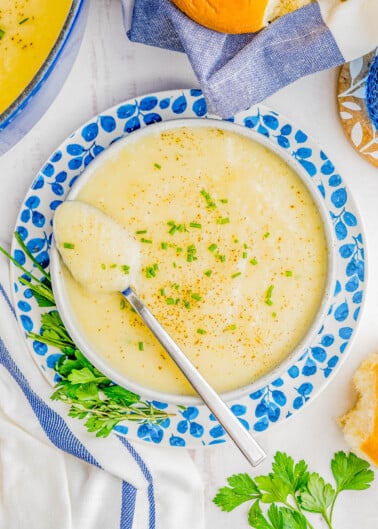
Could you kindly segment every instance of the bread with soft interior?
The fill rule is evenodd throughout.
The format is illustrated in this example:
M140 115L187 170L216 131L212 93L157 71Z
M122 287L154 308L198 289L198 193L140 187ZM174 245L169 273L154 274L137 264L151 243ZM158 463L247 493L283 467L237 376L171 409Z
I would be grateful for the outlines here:
M360 366L355 373L353 379L353 383L357 393L357 400L353 409L352 409L339 419L346 441L354 452L374 465L378 467L378 354L373 354L366 359Z
M277 18L290 12L298 9L312 2L314 0L206 0L171 0L175 5L189 17L198 23L210 29L221 32L233 34L255 32L260 30Z

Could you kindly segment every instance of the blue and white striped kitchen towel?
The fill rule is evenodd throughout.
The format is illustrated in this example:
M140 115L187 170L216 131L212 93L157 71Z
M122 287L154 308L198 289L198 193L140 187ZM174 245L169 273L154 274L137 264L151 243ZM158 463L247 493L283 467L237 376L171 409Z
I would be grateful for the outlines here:
M202 482L196 467L185 449L164 448L131 442L114 434L105 439L96 437L85 430L80 422L67 416L68 409L63 403L49 400L52 390L33 360L21 334L9 296L9 266L1 254L0 259L0 470L0 528L13 529L35 528L42 529L191 529L204 529Z
M210 111L224 117L228 117L257 103L301 77L342 64L368 53L378 46L378 0L320 0L278 19L268 27L255 34L231 35L212 31L192 21L172 4L170 0L134 0L133 16L128 36L132 41L183 52L187 54L205 97ZM124 13L130 0L123 0Z

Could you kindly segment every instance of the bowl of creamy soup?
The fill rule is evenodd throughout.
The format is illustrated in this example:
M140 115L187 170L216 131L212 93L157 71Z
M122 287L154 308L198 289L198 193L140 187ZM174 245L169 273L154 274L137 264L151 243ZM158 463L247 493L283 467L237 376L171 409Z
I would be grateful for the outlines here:
M284 371L297 355L301 355L320 328L329 305L333 271L333 246L329 215L301 167L277 150L261 135L230 122L207 119L187 119L155 124L135 132L115 143L92 162L74 184L67 200L80 201L95 207L125 229L138 250L138 272L133 274L132 287L209 383L227 400L246 394ZM129 263L116 263L114 257L81 251L80 240L85 236L79 223L76 230L59 227L59 248L53 247L51 254L51 275L58 308L68 330L80 349L95 366L118 384L149 398L177 403L191 403L197 398L189 383L119 292L102 292L95 288L112 268L123 265L127 274ZM74 251L82 260L83 270L92 267L89 287L77 281L63 263L61 255L69 256Z
M86 0L61 0L54 2L47 0L2 0L0 8L0 67L0 155L4 153L23 137L45 112L59 91L71 68L78 51L84 29L88 5Z

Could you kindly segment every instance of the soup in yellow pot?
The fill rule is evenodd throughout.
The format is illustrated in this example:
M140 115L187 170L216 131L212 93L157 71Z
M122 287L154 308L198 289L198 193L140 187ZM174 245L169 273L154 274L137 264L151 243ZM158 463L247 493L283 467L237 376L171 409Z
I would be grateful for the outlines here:
M43 64L53 47L68 15L72 0L60 0L55 2L50 0L1 0L0 7L0 114L6 110L26 88Z

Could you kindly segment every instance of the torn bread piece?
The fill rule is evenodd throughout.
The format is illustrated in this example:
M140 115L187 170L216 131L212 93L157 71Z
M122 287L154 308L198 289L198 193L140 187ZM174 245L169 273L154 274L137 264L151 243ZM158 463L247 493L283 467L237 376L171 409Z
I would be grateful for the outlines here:
M235 34L255 32L260 30L279 17L296 10L310 3L315 0L239 0L236 3L235 0L172 0L173 3L190 18L202 25L213 30L226 33Z
M370 356L362 363L355 373L353 379L353 383L357 393L356 406L339 419L346 441L353 451L361 457L368 460L373 465L378 466L378 353Z

